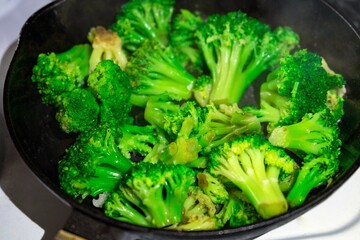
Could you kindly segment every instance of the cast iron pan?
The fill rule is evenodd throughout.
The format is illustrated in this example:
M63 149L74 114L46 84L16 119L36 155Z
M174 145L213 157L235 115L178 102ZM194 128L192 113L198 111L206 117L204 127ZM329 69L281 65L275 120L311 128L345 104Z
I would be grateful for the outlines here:
M65 134L60 130L54 117L55 113L53 108L43 105L36 90L36 86L30 80L31 72L39 53L44 52L61 52L76 44L85 42L90 27L101 25L107 26L114 21L115 15L119 8L125 1L117 0L64 0L54 2L37 12L27 21L22 30L18 46L7 74L4 92L4 105L6 121L13 141L22 157L29 167L44 184L56 195L67 202L80 217L79 221L87 219L99 225L100 231L117 232L117 236L127 239L252 239L284 224L299 216L323 201L341 186L359 167L360 131L359 125L360 119L360 38L351 25L330 6L325 1L303 0L274 0L270 1L262 0L223 1L177 0L177 8L196 9L208 14L216 12L223 13L239 9L273 26L286 25L291 27L300 34L302 46L323 56L328 62L331 68L337 72L342 73L347 81L347 91L344 119L342 123L342 137L345 145L342 156L342 169L330 187L314 191L304 205L278 217L247 226L217 231L187 232L167 231L140 227L112 220L108 218L99 210L92 207L90 201L80 204L72 199L59 188L57 169L57 162L64 152L65 148L71 144L75 136ZM90 238L95 236L88 236L91 226L85 224L83 229L77 230L77 234ZM256 102L257 98L250 94L246 98Z

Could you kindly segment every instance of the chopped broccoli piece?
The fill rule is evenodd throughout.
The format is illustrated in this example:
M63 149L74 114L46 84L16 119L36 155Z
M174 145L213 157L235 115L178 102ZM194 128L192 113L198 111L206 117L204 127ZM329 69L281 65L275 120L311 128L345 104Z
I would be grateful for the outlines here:
M114 191L106 201L104 205L105 209L105 214L110 217L123 221L143 226L160 228L172 225L182 221L182 215L183 205L188 195L188 190L190 186L195 184L195 172L191 169L183 165L168 165L159 163L155 164L144 162L140 162L133 167L124 177L121 182L117 191Z
M326 66L324 61L320 56L305 49L301 49L293 54L288 55L280 61L280 66L269 74L265 82L261 85L260 94L260 109L250 107L245 110L259 117L260 122L268 122L270 131L275 127L279 125L287 125L299 122L306 113L315 113L320 111L325 108L329 108L336 118L340 119L343 113L343 94L340 89L344 89L344 80L341 75L330 72Z
M184 202L183 213L183 217L182 221L167 228L180 231L190 231L213 230L220 229L225 225L221 217L218 213L217 205L212 202L210 197L203 192L200 187L195 186L190 188L188 196Z
M249 202L248 198L244 194L244 193L233 188L229 190L229 199L221 211L222 213L222 218L224 222L227 222L230 227L238 227L248 225L262 220L262 218L257 212L253 205Z
M31 80L36 83L43 102L46 104L57 105L59 101L59 95L70 91L84 85L84 80L89 71L89 60L91 52L91 46L88 44L78 44L80 45L75 45L66 51L59 53L52 52L47 54L43 53L39 54L36 65L33 68Z
M190 72L194 74L198 74L203 72L204 66L204 61L200 50L197 45L195 35L196 30L203 24L204 24L204 20L201 16L200 12L191 11L186 9L181 9L173 18L172 24L172 28L170 32L170 45L174 48L175 55L185 68Z
M133 79L132 84L132 89L133 95L147 96L149 97L162 95L166 94L174 100L186 100L190 98L193 93L191 91L195 77L185 70L185 69L177 60L170 47L164 48L157 44L153 44L149 41L145 41L143 45L139 48L137 50L129 61L127 66L126 71ZM141 100L140 103L136 102L133 102L134 105L141 106Z
M150 154L154 151L154 146L160 143L160 138L159 140L158 134L153 126L149 125L141 126L129 124L126 124L119 127L120 132L122 133L120 139L119 137L118 146L122 153L122 155L131 160L133 154L138 155L144 158Z
M87 89L83 88L77 88L73 90L62 94L59 97L58 109L56 113L56 118L60 124L61 129L66 133L75 132L82 132L93 129L98 123L99 111L99 106L95 97L92 92Z
M105 125L103 126L98 126L88 131L81 133L72 145L67 149L64 157L60 160L58 169L60 184L63 190L75 198L80 197L82 200L88 196L96 197L98 194L113 191L118 184L119 180L123 174L129 170L133 165L131 161L123 156L118 148L116 140L118 136L118 132L114 129Z
M118 124L124 124L131 123L132 119L129 114L133 105L130 102L131 93L130 86L130 77L115 63L111 60L102 60L90 74L87 80L88 87L94 94L99 101L100 109L100 123L105 124L103 123L115 122Z
M272 31L269 26L259 20L255 19L240 11L224 14L213 14L209 16L207 22L195 33L199 47L203 54L207 68L209 68L213 82L209 100L217 104L222 103L238 103L244 92L253 81L264 72L272 68L278 63L279 59L288 53L299 44L299 36L288 27L279 27Z
M151 39L159 43L163 46L167 46L169 41L170 23L173 15L175 0L131 0L124 4L123 4L119 12L116 17L116 21L109 27L114 31L122 38L124 47L131 52L135 51L146 39Z
M309 113L304 116L301 121L293 124L275 127L269 136L269 140L272 144L292 151L301 157L305 156L307 154L313 154L319 156L319 155L336 153L341 145L341 141L339 135L340 130L337 121L327 108L317 113Z
M212 202L216 204L224 204L228 201L229 197L229 194L222 182L217 178L213 176L209 173L205 171L203 172L199 172L197 175L198 184L205 194L209 196Z
M288 205L284 195L281 190L279 184L279 178L280 174L286 174L288 175L295 174L297 167L296 163L283 149L272 146L263 136L255 134L239 137L214 149L210 155L210 161L208 165L209 172L216 176L223 176L244 192L262 218L267 219L284 213L288 210Z
M89 62L90 72L94 70L97 64L103 60L112 60L119 65L122 70L124 70L126 66L127 62L127 57L125 52L122 48L122 41L120 37L114 32L101 26L97 26L90 29L88 36L88 38L92 45L92 50Z
M294 185L287 196L287 199L291 207L295 207L299 206L304 203L308 196L311 191L321 186L329 184L331 182L331 178L335 176L338 171L339 167L339 160L332 155L324 155L320 156L308 155L304 160L303 165L300 170Z

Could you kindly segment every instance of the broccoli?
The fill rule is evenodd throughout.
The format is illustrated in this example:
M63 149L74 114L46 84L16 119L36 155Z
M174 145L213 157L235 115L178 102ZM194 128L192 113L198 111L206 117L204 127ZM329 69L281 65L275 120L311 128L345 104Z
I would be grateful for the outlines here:
M222 219L222 217L218 210L218 205L212 202L210 197L202 191L200 187L194 186L195 187L190 187L188 195L184 203L183 210L183 214L182 221L176 224L171 225L166 229L170 229L180 231L191 231L212 230L221 229L225 224Z
M309 113L305 114L301 121L293 124L275 127L268 138L271 144L290 150L297 154L298 156L303 157L308 154L311 154L319 156L325 154L336 153L341 145L341 141L339 137L340 130L339 128L337 119L331 114L329 109L325 108L323 110L315 113Z
M182 212L184 202L188 195L188 191L189 187L195 184L195 173L192 169L182 165L170 165L159 163L154 164L145 162L139 162L124 176L117 190L112 192L104 204L105 214L110 217L122 221L143 226L161 228L175 224L182 221Z
M199 74L203 72L204 66L204 61L200 49L199 49L195 40L195 31L205 22L201 16L200 12L190 11L186 9L180 9L180 11L173 17L172 26L170 33L170 45L174 48L175 55L185 68L190 72L194 74Z
M235 189L231 188L229 191L229 199L223 207L222 212L222 216L223 222L228 223L229 227L238 227L248 225L262 220L261 216L257 212L253 205L249 201L242 191Z
M198 184L199 186L205 194L209 196L212 202L216 204L224 204L228 201L229 197L229 194L224 185L219 179L213 176L209 173L205 171L201 172L200 171L197 175Z
M56 118L59 123L62 130L67 133L76 132L83 132L91 129L95 127L98 123L99 111L99 106L95 97L92 92L85 88L77 88L73 90L64 93L59 96L59 101L56 114Z
M268 128L270 132L274 127L281 125L287 125L299 122L306 113L315 113L320 111L324 108L329 108L336 118L340 119L343 113L342 107L343 98L344 80L342 76L334 73L329 70L324 60L318 54L310 52L305 49L302 49L281 59L279 67L269 73L265 82L261 84L260 93L260 110L253 107L245 108L245 110L257 116L261 122L265 122L269 123Z
M321 186L329 184L331 182L331 178L335 176L338 171L339 167L339 160L332 154L330 155L323 155L319 156L309 155L306 158L305 156L303 165L300 170L294 185L291 189L287 196L287 199L291 207L296 207L301 205L306 199L311 191Z
M267 219L284 213L288 210L288 205L286 199L279 186L279 179L283 175L291 175L296 173L297 164L283 149L272 146L261 134L250 135L242 136L225 143L212 151L208 167L209 172L216 176L224 177L244 192L248 198L262 218Z
M213 83L209 98L209 102L220 103L238 103L248 86L265 71L270 69L276 65L280 58L287 54L299 44L299 36L288 27L279 27L272 31L269 26L259 20L255 19L240 11L223 14L215 14L209 15L206 24L202 25L195 34L199 47L203 54L206 65L210 71Z
M111 60L102 60L89 75L87 81L88 87L94 94L99 101L100 109L100 123L102 124L110 122L121 125L124 124L132 123L133 119L130 116L130 112L132 108L132 104L130 102L131 93L130 86L130 77L115 63Z
M167 46L169 42L170 23L173 15L175 0L131 0L122 5L122 6L116 17L116 21L110 26L110 29L116 32L123 40L123 45L128 51L133 52L143 43L145 39L151 39L157 42L163 46Z
M170 47L165 48L160 46L159 44L152 44L151 41L145 41L136 51L131 58L130 58L125 71L132 77L132 94L142 96L148 97L162 95L166 94L173 99L178 101L182 100L186 100L190 98L192 94L191 90L195 79L193 75L186 71L184 67L178 62ZM137 106L143 106L143 104L136 101L132 103Z
M63 93L69 92L84 85L84 81L89 71L89 62L91 51L91 46L88 44L78 44L80 45L75 45L63 52L59 53L52 52L47 54L43 53L38 54L37 63L33 68L31 80L37 84L38 91L42 98L43 103L56 106L59 102L59 96Z
M89 61L90 72L94 70L97 64L103 60L112 60L119 65L122 70L124 70L126 66L127 62L127 58L126 54L122 48L122 41L120 37L114 32L101 26L96 26L98 27L91 28L88 35L88 38L92 45L92 50L91 55Z
M121 136L118 141L118 145L122 155L129 159L132 159L133 155L141 157L143 161L156 161L151 158L156 157L156 156L161 149L161 147L166 145L167 142L162 140L161 136L156 130L153 126L149 125L141 126L130 124L126 124L118 127L118 128L121 133Z
M261 129L260 124L255 116L245 113L235 104L229 106L224 104L217 106L210 104L202 108L196 105L195 101L187 101L180 105L177 103L159 98L152 98L145 107L145 120L166 132L169 138L169 146L162 151L160 158L164 161L171 163L176 163L189 164L197 159L201 163L205 163L198 157L202 157L198 154L207 155L211 149L228 141L237 136L249 133L259 133Z
M193 93L193 97L200 106L202 107L206 106L209 102L210 94L212 87L212 80L210 76L206 75L202 75L195 79L192 91Z
M66 149L65 156L59 162L59 168L58 166L60 184L63 190L75 198L85 199L89 195L94 197L99 194L113 191L118 184L120 177L133 166L133 163L122 155L118 147L116 140L118 137L118 131L110 126L104 125L100 125L92 129L81 133L70 147Z

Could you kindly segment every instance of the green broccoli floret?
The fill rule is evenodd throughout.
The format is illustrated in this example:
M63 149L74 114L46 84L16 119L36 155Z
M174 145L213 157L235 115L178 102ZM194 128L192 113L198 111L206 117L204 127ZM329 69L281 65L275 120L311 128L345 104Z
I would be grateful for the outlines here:
M249 201L242 191L235 189L231 188L229 191L229 199L223 207L222 211L222 217L223 221L227 223L229 227L238 227L247 225L261 221L262 219L254 207Z
M202 108L196 105L195 101L188 101L180 105L171 101L165 101L153 98L148 103L145 109L145 120L166 132L169 137L169 145L161 154L160 159L169 163L176 163L189 164L197 159L200 163L204 164L199 153L206 155L215 147L240 135L254 133L259 133L261 129L260 123L256 117L241 110L236 104L232 105L228 105L222 104L218 106L208 104Z
M183 216L182 221L167 228L168 229L180 231L195 231L212 230L221 229L225 224L222 219L222 217L218 210L218 205L214 204L209 196L202 191L200 187L196 186L190 188L188 195L184 203L183 210Z
M300 170L294 185L287 196L287 199L291 207L296 207L302 205L307 198L310 192L318 187L326 185L330 183L332 178L338 172L339 166L339 160L333 155L325 155L319 156L309 155L305 157L303 165Z
M62 130L67 133L74 132L83 132L89 130L93 128L98 124L99 110L99 106L95 97L92 92L85 88L77 88L69 92L66 92L60 95L56 114L56 118L59 123Z
M275 66L278 62L280 58L289 53L292 49L298 45L299 41L298 35L288 27L279 27L272 31L269 26L262 22L249 16L242 12L238 11L225 14L213 14L209 16L207 22L195 33L199 47L203 54L206 65L209 68L213 82L209 100L217 104L222 103L238 103L244 92L253 81L264 72Z
M87 84L98 100L100 107L100 123L102 124L112 122L119 125L131 123L132 119L129 114L133 105L130 102L131 93L130 86L130 77L115 63L111 60L102 60L90 74L87 80Z
M114 31L122 38L124 47L131 52L135 51L143 42L146 39L151 39L158 42L163 46L167 46L169 39L168 35L170 30L170 23L173 15L175 0L131 0L124 4L123 4L119 12L116 17L116 21L109 27Z
M205 171L201 172L200 171L197 175L198 184L204 193L209 196L212 202L216 204L224 204L228 201L229 197L229 194L224 185L219 179L213 176L209 173Z
M282 149L273 146L261 135L256 134L239 137L214 149L210 155L210 159L208 167L209 172L216 176L220 176L227 179L236 186L243 191L263 219L268 219L286 212L288 208L286 199L279 186L279 177L284 174L287 175L295 174L297 166L296 162Z
M70 91L84 85L84 80L89 72L89 60L91 52L91 46L88 44L78 44L63 52L59 53L52 52L50 53L40 53L37 60L37 64L33 68L31 80L37 84L38 91L42 97L42 101L46 104L57 105L59 101L59 95Z
M118 141L118 146L121 151L122 155L131 160L133 155L138 156L145 160L144 158L152 158L157 154L159 150L155 146L167 143L161 141L161 136L156 130L153 126L149 125L141 126L129 124L126 124L118 127L120 132L121 132L121 136ZM146 161L152 161L151 159L147 159Z
M212 88L212 84L213 82L211 77L206 75L202 75L195 79L193 88L192 90L194 99L196 100L199 105L203 107L207 105L209 103L210 93Z
M174 17L172 23L172 27L170 33L170 45L174 48L175 55L185 68L190 72L194 74L198 74L203 72L204 66L204 61L200 50L197 45L195 35L196 30L205 22L201 16L200 12L192 11L185 9L181 9Z
M339 120L343 113L342 107L343 99L344 80L342 76L334 73L329 70L325 62L320 56L305 49L302 49L281 59L280 66L269 74L265 82L261 85L260 92L260 109L250 107L245 110L259 117L260 122L268 122L270 131L275 127L279 125L288 125L298 122L307 113L315 113L320 111L324 108L329 108L335 117Z
M334 117L327 108L319 112L305 114L301 121L293 124L275 127L269 136L269 140L272 144L292 151L301 157L307 154L313 154L319 156L325 154L336 153L341 145L341 141L339 137L340 130L338 125L338 121Z
M148 97L162 95L166 94L173 99L178 101L181 100L186 100L190 98L192 94L191 90L195 79L193 75L186 71L184 67L178 62L170 47L164 48L157 44L153 44L149 41L145 41L143 45L135 51L132 57L127 64L126 71L132 78L132 91L133 95L147 96ZM134 105L143 106L141 102L133 102Z
M96 197L98 194L113 191L118 184L122 175L130 169L134 165L131 161L123 156L118 148L116 140L119 132L111 127L105 126L98 126L88 131L82 133L78 136L73 144L67 149L64 157L60 160L58 169L60 184L63 190L75 198L80 197L82 200L88 196Z
M125 52L122 47L122 41L118 34L106 28L101 26L97 26L90 29L88 36L88 38L92 45L92 50L89 62L90 72L94 70L97 64L103 60L112 60L119 65L122 70L124 70L126 66L127 62L127 57Z
M117 191L113 192L104 204L106 215L121 221L148 227L162 228L168 226L181 222L182 218L183 204L188 195L188 188L195 183L195 172L191 169L183 165L168 165L159 163L155 164L144 162L140 162L133 167L124 177L121 182Z

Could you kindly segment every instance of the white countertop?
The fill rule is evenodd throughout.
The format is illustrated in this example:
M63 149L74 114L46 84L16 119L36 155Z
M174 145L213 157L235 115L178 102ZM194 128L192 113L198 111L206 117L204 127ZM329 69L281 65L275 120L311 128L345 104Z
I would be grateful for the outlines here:
M341 188L321 204L302 216L285 225L258 238L262 240L286 240L304 239L333 240L337 239L348 240L359 239L360 233L360 190L359 186L360 180L360 170L358 170ZM50 0L0 0L0 6L5 6L0 8L0 28L3 32L0 35L0 59L2 58L9 45L16 40L22 25L30 15L41 7L50 2ZM25 215L14 205L0 187L0 239L12 240L23 239L25 235L28 240L37 240L42 238L44 231L34 222ZM2 78L0 84L1 90L0 97L2 98L3 79ZM3 108L1 99L0 114L1 118Z

